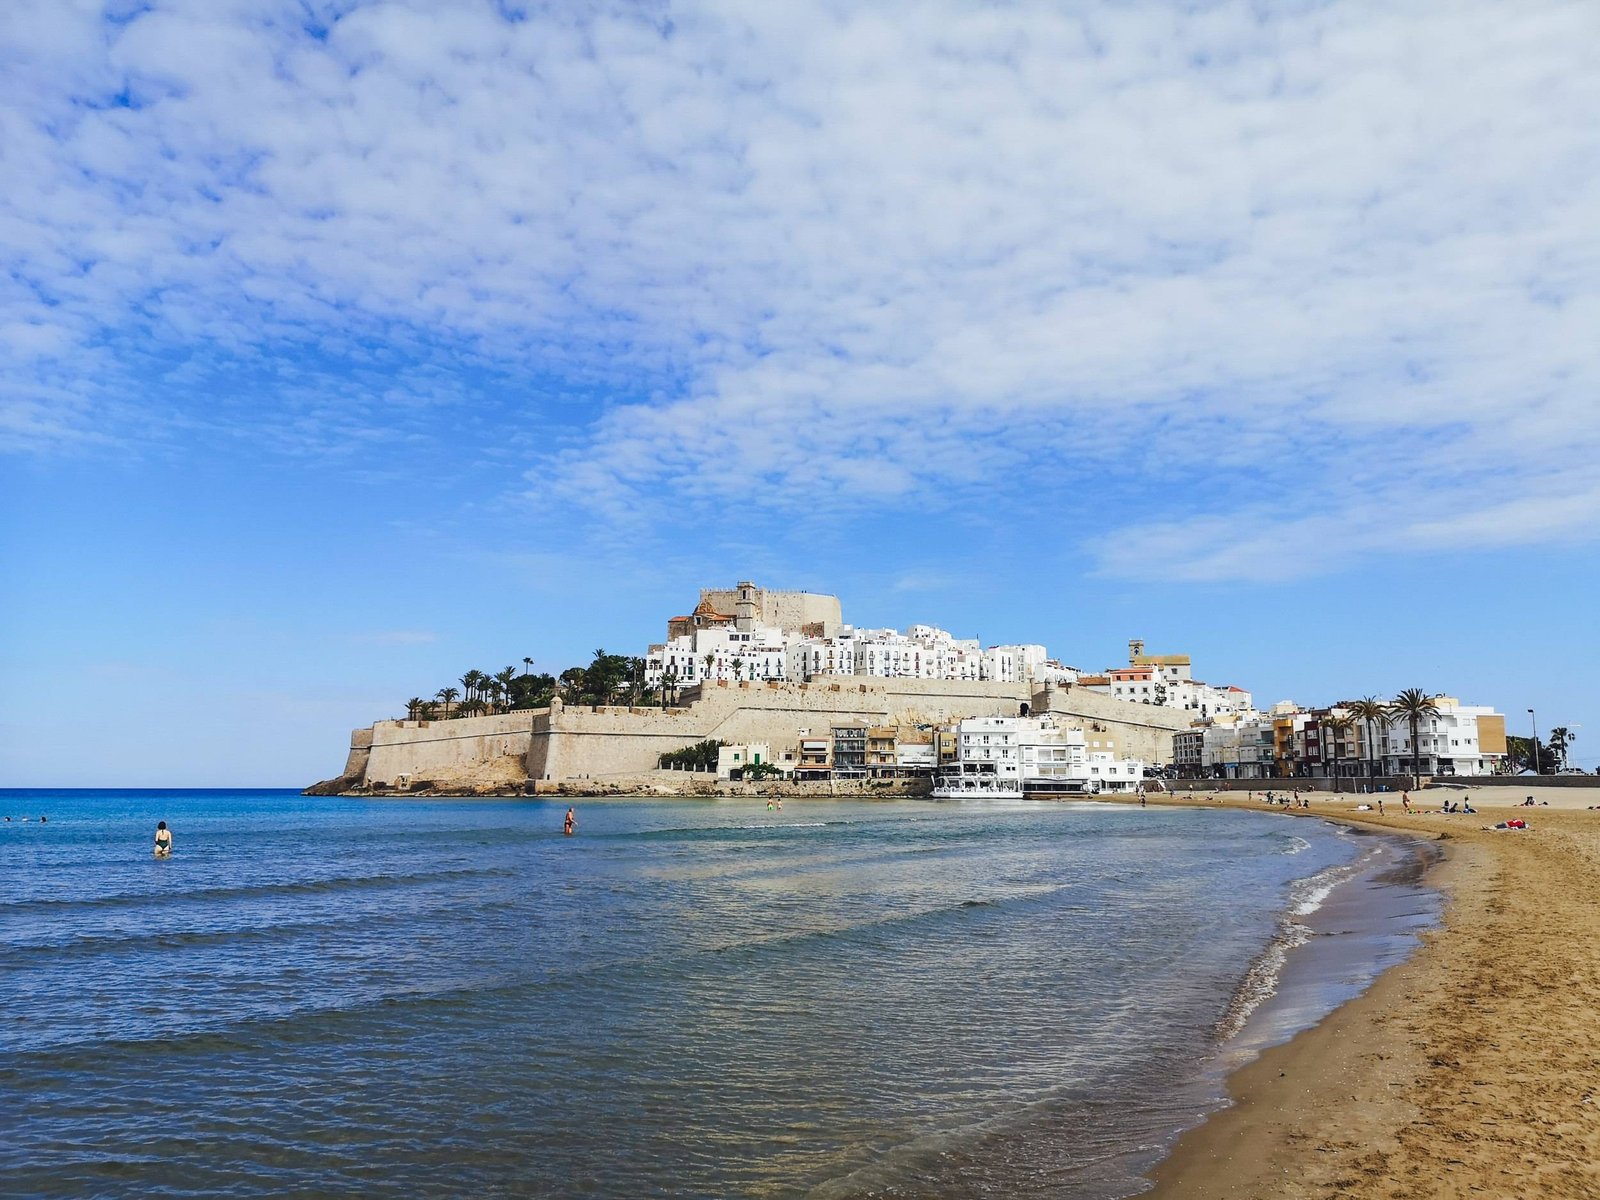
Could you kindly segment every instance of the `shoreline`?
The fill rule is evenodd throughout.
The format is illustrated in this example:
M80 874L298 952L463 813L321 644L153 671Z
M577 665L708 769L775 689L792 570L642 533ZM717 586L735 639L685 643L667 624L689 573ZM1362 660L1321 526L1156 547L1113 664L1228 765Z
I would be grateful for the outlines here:
M1600 1082L1593 1082L1600 1014L1600 810L1600 789L1527 789L1550 806L1528 807L1469 791L1478 815L1439 815L1438 806L1462 792L1419 792L1428 809L1411 814L1352 811L1372 797L1311 793L1312 809L1276 810L1286 817L1313 817L1362 828L1429 838L1444 851L1427 870L1425 883L1443 893L1442 919L1421 935L1421 945L1315 1024L1250 1059L1226 1075L1227 1104L1184 1132L1150 1174L1149 1200L1285 1197L1295 1200L1354 1195L1390 1200L1535 1194L1550 1197L1600 1196ZM1152 796L1151 806L1271 809L1240 794ZM1481 828L1514 815L1527 818L1530 830L1491 833Z

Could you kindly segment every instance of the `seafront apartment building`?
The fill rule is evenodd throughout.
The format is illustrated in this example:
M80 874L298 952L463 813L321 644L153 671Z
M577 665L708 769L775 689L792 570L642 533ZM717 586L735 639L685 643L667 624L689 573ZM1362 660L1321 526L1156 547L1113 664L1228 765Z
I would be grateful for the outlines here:
M1343 705L1307 711L1284 701L1268 713L1253 713L1212 721L1174 735L1173 762L1180 775L1204 778L1250 778L1338 777L1358 779L1371 774L1398 775L1413 771L1409 722L1380 722L1371 739L1364 723L1354 720ZM1498 773L1506 762L1505 718L1491 707L1464 705L1451 696L1435 697L1439 715L1423 719L1419 728L1417 769L1422 775L1475 776Z

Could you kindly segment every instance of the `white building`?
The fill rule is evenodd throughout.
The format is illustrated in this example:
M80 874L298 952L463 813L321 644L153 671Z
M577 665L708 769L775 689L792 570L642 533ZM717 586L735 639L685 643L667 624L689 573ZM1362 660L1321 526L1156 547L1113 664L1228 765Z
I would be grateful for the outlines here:
M784 777L790 776L796 764L797 758L795 750L784 750L774 755L769 744L759 742L744 744L724 744L718 748L717 775L720 780L729 780L736 769L742 774L751 767L766 765L774 768Z
M1441 696L1433 698L1440 714L1420 720L1418 729L1417 768L1422 775L1450 776L1492 775L1505 758L1504 716L1489 706L1465 706L1452 697ZM1392 775L1406 774L1413 770L1411 733L1409 721L1394 720L1378 735L1385 771Z
M1058 725L1051 717L975 717L962 720L956 727L956 759L940 776L933 794L948 798L967 796L1021 797L1025 795L1073 792L1136 791L1144 777L1143 763L1137 760L1119 759L1110 751L1090 751L1083 730Z
M1205 726L1202 731L1199 767L1201 776L1209 778L1271 778L1274 774L1274 750L1275 728L1272 720L1258 713L1251 713L1238 720Z
M847 625L831 636L797 638L787 646L787 678L803 680L846 675L939 680L1017 682L1072 679L1075 673L1048 659L1045 647L1038 645L995 646L985 650L977 639L956 639L948 631L929 625L912 625L904 634L892 629L860 629Z
M759 625L747 630L722 625L714 627L695 629L664 644L651 646L646 657L646 685L656 688L668 674L682 687L712 680L780 680L788 678L788 643L792 635L778 629Z

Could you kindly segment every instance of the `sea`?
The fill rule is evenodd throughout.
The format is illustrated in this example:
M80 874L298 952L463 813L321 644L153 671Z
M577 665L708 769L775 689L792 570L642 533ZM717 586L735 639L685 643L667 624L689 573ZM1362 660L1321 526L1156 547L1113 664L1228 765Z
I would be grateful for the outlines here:
M1409 952L1440 906L1423 879L1426 846L1275 812L1090 803L824 799L576 801L576 833L561 832L569 800L313 799L289 791L0 791L0 1173L7 1196L1128 1197L1184 1130L1224 1102L1226 1071L1328 1013ZM171 858L151 855L157 819L174 831Z

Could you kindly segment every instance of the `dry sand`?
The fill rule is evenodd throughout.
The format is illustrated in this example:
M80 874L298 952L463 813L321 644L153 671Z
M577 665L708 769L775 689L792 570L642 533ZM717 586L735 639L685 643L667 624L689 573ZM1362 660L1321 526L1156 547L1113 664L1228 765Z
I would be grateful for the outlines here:
M1385 794L1385 815L1352 811L1365 798L1314 793L1310 815L1441 837L1445 856L1429 880L1442 886L1448 899L1444 922L1410 960L1383 975L1372 988L1287 1044L1270 1050L1229 1079L1233 1104L1187 1135L1157 1172L1151 1197L1174 1200L1358 1197L1379 1200L1600 1197L1600 809L1600 789L1482 788L1413 792L1426 811L1408 816ZM1528 819L1527 832L1486 832L1482 827L1515 815ZM1439 815L1442 801L1467 797L1478 815ZM1239 793L1225 793L1221 805L1262 809ZM1530 793L1551 806L1513 807ZM1181 795L1155 803L1193 803Z

